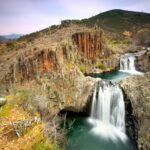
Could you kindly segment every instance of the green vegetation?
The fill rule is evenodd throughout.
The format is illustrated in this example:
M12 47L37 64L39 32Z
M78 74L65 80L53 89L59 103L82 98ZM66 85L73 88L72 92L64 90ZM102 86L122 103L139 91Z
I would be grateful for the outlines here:
M37 112L33 114L31 114L28 110L32 104L31 102L34 96L35 92L31 90L15 89L14 88L13 94L5 97L7 99L7 103L4 106L0 107L0 112L1 124L0 133L1 137L0 144L3 150L6 146L8 149L15 148L13 149L32 150L60 150L59 146L56 142L52 142L51 138L46 135L44 131L45 129L47 132L47 129L41 121L34 122L26 121L26 124L24 121L35 117L35 116L39 118L39 114ZM50 130L52 128L52 130L55 128L50 126ZM19 133L19 135L21 136L19 136L15 133ZM33 107L31 111L34 111ZM22 134L20 134L20 133L24 133ZM28 124L27 126L25 125Z
M14 89L13 94L14 94L16 99L15 98L15 103L17 103L17 105L21 106L24 110L31 114L34 114L36 111L34 107L33 108L34 102L34 97L36 96L36 92L34 90L28 89Z
M114 46L126 44L130 44L131 43L131 39L127 38L121 39L117 38L119 39L114 38L116 39L106 39L106 42L111 45Z
M111 10L103 13L101 13L88 19L85 19L81 21L88 26L94 27L96 24L96 26L100 26L102 29L107 30L111 32L120 33L124 32L126 30L131 31L133 32L134 30L138 31L136 30L140 28L145 24L149 24L150 22L150 14L148 13L139 12L127 11L116 9L115 10Z
M45 138L39 131L40 131L38 128L39 132L38 130L39 134L38 137L35 138L31 144L27 147L26 148L25 150L29 149L34 150L60 150L60 149L57 143L55 143L52 145L46 140L46 136Z
M33 102L34 102L33 100L35 96L35 91L31 90L19 89L14 89L14 90L12 94L13 95L10 95L4 98L8 99L7 100L7 102L4 106L0 107L0 117L8 116L10 113L10 112L13 108L17 108L19 107L32 115L36 113L36 111L34 107L33 106Z
M83 65L80 65L79 68L81 72L85 73L86 69L87 68Z
M97 67L98 68L103 70L106 69L106 65L104 64L98 64Z
M73 65L72 63L67 63L67 65L70 69Z
M11 104L7 104L7 102L4 106L0 107L0 117L5 117L9 115L11 108L12 110L12 105Z

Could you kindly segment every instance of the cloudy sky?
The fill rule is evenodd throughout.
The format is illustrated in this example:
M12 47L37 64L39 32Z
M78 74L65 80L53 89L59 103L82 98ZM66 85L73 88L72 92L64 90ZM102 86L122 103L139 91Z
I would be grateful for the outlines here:
M61 20L68 19L78 19L87 18L102 12L112 9L122 9L129 10L146 12L150 13L150 0L0 0L0 35L5 34L16 33L20 33L24 34L29 33L43 29L51 25L55 24L59 24Z

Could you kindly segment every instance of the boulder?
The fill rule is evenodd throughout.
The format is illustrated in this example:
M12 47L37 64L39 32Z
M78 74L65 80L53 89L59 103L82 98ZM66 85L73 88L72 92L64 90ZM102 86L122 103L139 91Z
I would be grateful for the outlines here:
M70 69L64 67L62 71L62 72L52 72L47 73L40 78L38 78L39 83L41 83L43 88L43 98L39 98L38 102L36 102L40 110L41 114L47 109L47 111L50 115L54 115L64 110L66 111L81 112L86 112L87 114L87 108L90 101L91 96L92 96L95 85L100 79L93 78L89 77L85 77L76 66L72 66ZM38 96L37 94L37 99L41 96L40 92Z

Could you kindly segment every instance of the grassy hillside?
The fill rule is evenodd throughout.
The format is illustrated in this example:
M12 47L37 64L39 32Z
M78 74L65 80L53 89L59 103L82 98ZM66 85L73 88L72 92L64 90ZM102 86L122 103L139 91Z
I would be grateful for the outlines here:
M63 20L60 25L54 25L43 30L26 35L23 36L18 39L18 41L25 41L30 42L37 38L39 38L43 36L47 36L54 33L63 28L69 27L71 24L75 24L78 26L85 25L89 27L93 27L96 25L105 30L106 31L116 33L121 33L125 31L137 32L139 30L146 27L146 28L150 28L150 14L148 13L137 12L127 11L116 9L114 10L112 10L102 13L99 14L90 18L81 20Z
M93 26L95 25L99 26L105 30L109 30L108 31L120 33L126 30L129 31L136 31L141 28L143 28L149 24L150 24L150 14L148 13L139 12L127 11L116 9L115 10L111 10L103 13L101 13L88 19L86 19L82 20L82 22L89 26Z

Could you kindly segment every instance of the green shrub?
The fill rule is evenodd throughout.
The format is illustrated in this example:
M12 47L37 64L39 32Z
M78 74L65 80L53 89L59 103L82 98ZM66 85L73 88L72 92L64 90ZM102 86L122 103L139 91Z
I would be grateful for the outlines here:
M51 149L49 144L44 142L43 139L38 138L38 139L35 140L32 144L32 150L51 150ZM55 149L54 148L54 150L55 150ZM57 150L57 149L56 148L56 150Z
M106 65L104 64L99 64L98 63L97 68L102 69L106 69Z
M31 90L27 89L16 89L16 91L14 91L14 93L16 96L15 104L16 102L17 104L17 105L21 106L23 109L32 114L33 114L37 111L36 110L33 106L34 106L34 99L36 95L36 92L35 91L30 89Z
M129 39L125 39L121 42L124 44L131 44L131 40Z
M70 69L71 68L73 64L71 63L67 63L67 65Z
M13 107L13 105L9 103L6 103L4 106L0 107L0 117L4 117L8 116L10 112Z
M85 66L81 65L79 67L80 71L84 73L86 70Z

